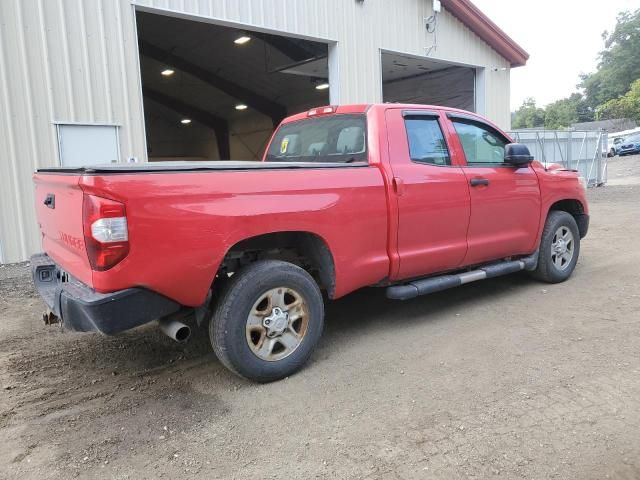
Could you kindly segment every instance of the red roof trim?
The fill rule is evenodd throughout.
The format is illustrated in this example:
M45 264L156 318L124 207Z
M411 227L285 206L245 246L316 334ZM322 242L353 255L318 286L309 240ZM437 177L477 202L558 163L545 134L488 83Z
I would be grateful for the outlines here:
M444 7L490 46L511 63L511 67L516 67L525 65L530 55L512 39L494 23L469 0L441 0Z

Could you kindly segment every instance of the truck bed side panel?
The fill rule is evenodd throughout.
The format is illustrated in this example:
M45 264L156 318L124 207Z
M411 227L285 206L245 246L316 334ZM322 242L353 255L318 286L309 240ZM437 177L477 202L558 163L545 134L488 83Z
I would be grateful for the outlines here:
M345 168L244 171L231 171L180 173L150 173L82 176L81 184L85 192L123 201L126 205L129 230L130 252L127 258L110 270L93 273L93 285L96 290L106 292L137 286L148 288L186 305L199 305L204 301L219 266L227 251L239 241L266 233L285 231L303 231L313 233L324 239L333 254L336 271L336 297L387 277L389 268L387 252L387 210L384 186L380 170L374 166L345 166Z

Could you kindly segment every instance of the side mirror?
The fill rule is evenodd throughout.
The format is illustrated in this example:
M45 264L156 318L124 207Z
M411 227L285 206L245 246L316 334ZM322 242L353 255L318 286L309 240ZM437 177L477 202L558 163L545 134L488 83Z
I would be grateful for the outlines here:
M505 155L504 159L506 163L511 165L518 166L524 166L532 162L534 159L529 150L527 146L522 144L516 143L506 144L505 151Z

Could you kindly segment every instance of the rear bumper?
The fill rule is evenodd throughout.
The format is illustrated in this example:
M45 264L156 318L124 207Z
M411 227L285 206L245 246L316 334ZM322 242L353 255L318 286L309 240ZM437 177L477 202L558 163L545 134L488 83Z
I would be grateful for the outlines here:
M39 294L52 312L61 319L63 328L73 331L84 332L98 332L111 335L139 326L161 317L175 312L180 308L179 304L161 295L142 288L132 288L109 293L100 293L67 274L45 254L38 254L31 257L32 274L35 287Z

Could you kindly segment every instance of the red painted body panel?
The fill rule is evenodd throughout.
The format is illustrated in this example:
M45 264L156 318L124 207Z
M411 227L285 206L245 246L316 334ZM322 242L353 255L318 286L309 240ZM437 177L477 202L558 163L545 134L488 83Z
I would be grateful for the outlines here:
M537 247L548 210L557 200L578 199L588 214L584 192L573 171L547 171L538 163L523 169L467 168L464 154L446 113L458 110L429 106L384 104L339 106L336 113L360 113L367 114L369 165L281 170L253 170L183 171L89 174L39 173L35 175L37 212L43 235L43 249L66 270L101 293L133 287L146 287L187 306L203 304L220 264L229 249L242 240L272 232L296 231L313 233L323 239L332 254L335 266L335 298L386 279L397 280L425 275L511 255L532 253ZM82 215L82 192L125 203L129 232L130 252L126 258L108 271L91 271L84 247L73 239L83 239ZM448 168L415 163L409 159L407 138L401 111L406 110L437 110L453 163ZM470 178L479 174L492 177L491 185L482 191L468 188ZM41 203L47 193L56 193L56 210L49 209ZM307 111L285 119L285 123L307 118Z
M469 181L474 178L484 178L489 180L489 185L470 188L472 209L467 237L468 250L463 263L471 265L505 257L532 253L536 248L536 239L540 218L540 195L537 176L530 167L516 169L509 167L464 167L464 171Z
M551 207L557 202L568 199L577 200L582 206L583 213L589 215L589 209L585 190L576 182L577 174L574 172L561 169L545 169L543 165L539 162L533 162L532 167L539 179L541 198L540 220L536 242L537 246L541 238L545 220Z
M470 187L471 212L467 236L468 249L463 264L472 265L509 256L531 254L536 248L536 241L540 218L541 201L537 175L531 166L516 168L509 166L491 166L467 165L464 152L451 120L443 119L446 124L447 140L456 164L463 165L462 169L466 177L467 185L475 178L488 180L490 185ZM492 126L507 138L509 137L493 125Z
M35 183L36 212L42 238L42 247L53 260L78 279L87 284L91 284L92 273L85 247L83 228L83 193L79 185L80 177L61 175L36 175L34 179ZM44 200L49 193L55 195L55 208L49 208L44 204Z
M401 108L393 108L386 111L386 120L390 165L394 178L403 184L402 191L395 195L399 213L397 243L400 261L399 271L393 275L393 279L417 277L427 272L452 270L462 264L467 250L467 231L471 207L469 193L468 183L462 168L458 166L439 166L414 162L410 159L407 137Z
M378 167L370 166L334 169L308 169L288 171L235 171L88 176L81 177L82 188L88 193L107 197L126 203L129 228L130 252L127 258L113 268L103 272L94 272L91 285L98 291L114 291L135 285L148 288L186 305L195 306L203 303L221 261L229 249L239 241L262 234L281 231L302 231L316 234L325 241L333 255L336 271L336 296L341 296L362 286L380 281L388 275L387 242L387 210L384 185Z

